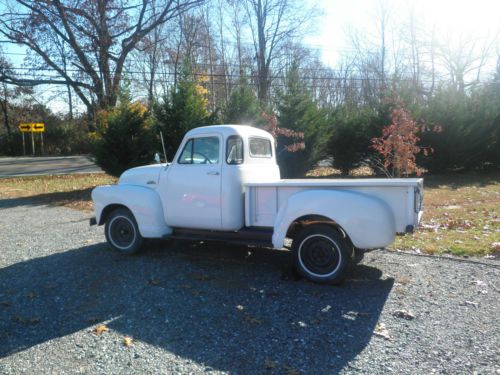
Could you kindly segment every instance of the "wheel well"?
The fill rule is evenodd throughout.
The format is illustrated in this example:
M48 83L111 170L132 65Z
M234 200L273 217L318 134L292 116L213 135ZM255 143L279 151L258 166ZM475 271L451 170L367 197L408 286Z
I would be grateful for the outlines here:
M101 214L100 219L98 225L103 225L107 220L107 219L111 213L113 211L118 208L124 208L129 209L125 206L120 204L110 204L104 208Z
M286 237L290 238L294 238L296 234L303 228L310 225L317 224L325 224L331 226L341 233L342 236L350 240L347 234L344 230L338 223L331 219L327 217L320 215L305 215L294 220L290 225L287 231Z

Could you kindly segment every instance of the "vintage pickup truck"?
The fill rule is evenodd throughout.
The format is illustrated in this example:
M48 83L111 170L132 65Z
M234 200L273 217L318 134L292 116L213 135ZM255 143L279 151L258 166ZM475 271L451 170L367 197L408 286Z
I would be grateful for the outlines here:
M91 191L95 207L95 218L91 218L91 224L105 225L105 236L110 247L122 253L135 253L140 249L144 238L164 238L225 241L278 248L283 248L287 237L291 239L294 262L299 273L310 280L321 283L339 283L346 277L358 251L385 247L393 242L396 234L413 232L419 223L422 212L423 179L310 179L282 180L276 160L275 141L269 133L251 126L229 125L217 125L193 129L186 134L172 162L133 168L124 172L116 185L100 186Z

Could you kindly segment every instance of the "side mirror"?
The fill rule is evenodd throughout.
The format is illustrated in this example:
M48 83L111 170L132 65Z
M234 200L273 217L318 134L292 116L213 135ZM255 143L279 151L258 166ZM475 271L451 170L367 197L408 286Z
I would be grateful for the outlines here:
M155 153L154 160L158 165L159 163L160 165L161 161L159 153Z

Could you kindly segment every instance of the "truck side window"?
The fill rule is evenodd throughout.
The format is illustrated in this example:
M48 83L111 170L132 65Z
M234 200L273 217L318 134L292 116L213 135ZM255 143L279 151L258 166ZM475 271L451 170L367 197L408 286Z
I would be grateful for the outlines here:
M193 141L191 138L185 145L180 157L179 158L178 163L181 164L192 164L192 155Z
M201 137L199 138L190 139L185 145L178 162L180 164L217 164L219 161L219 137Z
M243 139L239 136L230 136L227 141L226 156L226 160L227 164L243 164Z
M250 156L258 158L272 158L272 148L270 140L264 138L250 137L249 142Z

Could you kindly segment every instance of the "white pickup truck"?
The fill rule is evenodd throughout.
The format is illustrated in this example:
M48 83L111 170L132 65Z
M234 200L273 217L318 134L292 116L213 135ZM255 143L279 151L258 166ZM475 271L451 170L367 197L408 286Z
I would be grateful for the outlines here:
M345 278L358 251L385 247L393 242L396 234L412 232L420 222L423 192L423 179L313 179L282 180L276 160L274 138L267 132L250 126L228 125L217 125L193 129L186 134L172 162L129 169L122 174L117 184L97 187L91 192L95 207L95 218L91 218L91 224L105 225L105 236L110 247L122 253L135 253L140 249L144 238L166 238L198 240L214 240L283 248L286 238L291 238L294 261L300 274L312 281L323 283L339 283Z

